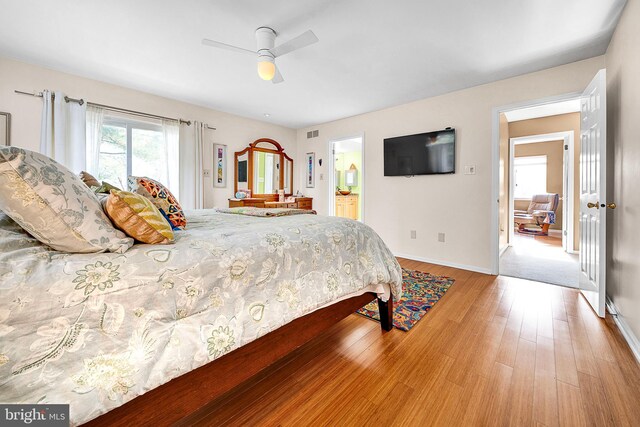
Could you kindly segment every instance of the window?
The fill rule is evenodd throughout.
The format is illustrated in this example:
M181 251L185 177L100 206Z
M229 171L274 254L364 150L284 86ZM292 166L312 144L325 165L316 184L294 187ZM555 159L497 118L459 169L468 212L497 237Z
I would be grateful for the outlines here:
M166 186L178 197L179 164L178 151L178 129L177 124L169 123L158 120L142 119L128 115L105 113L101 127L101 136L99 141L98 170L97 179L106 181L123 189L127 189L127 177L131 175L138 176L146 176L158 181Z
M519 199L531 199L534 194L543 194L547 193L547 155L543 156L534 156L518 157L514 158L514 198Z

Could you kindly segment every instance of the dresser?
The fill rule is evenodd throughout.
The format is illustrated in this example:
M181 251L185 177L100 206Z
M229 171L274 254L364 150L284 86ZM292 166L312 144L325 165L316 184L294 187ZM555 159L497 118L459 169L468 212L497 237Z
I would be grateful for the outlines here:
M278 197L276 195L273 200L262 198L229 199L229 207L246 207L269 208L293 208L309 210L313 209L312 202L314 198L308 197L296 197L295 202L291 203L279 202L274 199Z
M339 217L349 218L356 220L358 219L359 208L358 204L359 200L358 194L351 194L347 195L335 195L335 215Z

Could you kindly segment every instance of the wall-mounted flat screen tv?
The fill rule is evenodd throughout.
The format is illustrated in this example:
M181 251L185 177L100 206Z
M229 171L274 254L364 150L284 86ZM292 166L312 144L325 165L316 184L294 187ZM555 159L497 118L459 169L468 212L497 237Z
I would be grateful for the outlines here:
M438 174L455 174L455 129L448 128L444 130L418 134L384 139L384 176L404 176Z

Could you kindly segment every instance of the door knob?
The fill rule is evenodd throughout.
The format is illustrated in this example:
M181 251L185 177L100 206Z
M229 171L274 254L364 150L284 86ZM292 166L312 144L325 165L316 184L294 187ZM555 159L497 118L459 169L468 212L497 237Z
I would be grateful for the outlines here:
M599 207L599 202L593 203L589 203L591 202L587 203L587 207L590 208L594 208L599 209L600 205Z
M616 209L617 205L614 203L610 203L606 205L607 208L612 209Z

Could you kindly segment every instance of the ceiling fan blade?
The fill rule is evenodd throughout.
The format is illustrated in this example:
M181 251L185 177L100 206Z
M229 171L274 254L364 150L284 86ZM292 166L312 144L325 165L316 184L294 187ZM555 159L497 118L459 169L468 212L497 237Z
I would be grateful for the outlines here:
M202 44L208 46L219 48L236 52L254 55L255 56L257 52L246 49L231 45L216 41L207 39L202 39Z
M283 82L284 80L276 64L274 79L273 77L272 82L274 84L275 84Z
M284 55L295 50L300 49L315 43L319 40L315 34L310 30L309 30L299 36L280 45L272 49L271 48L271 53L276 57Z

